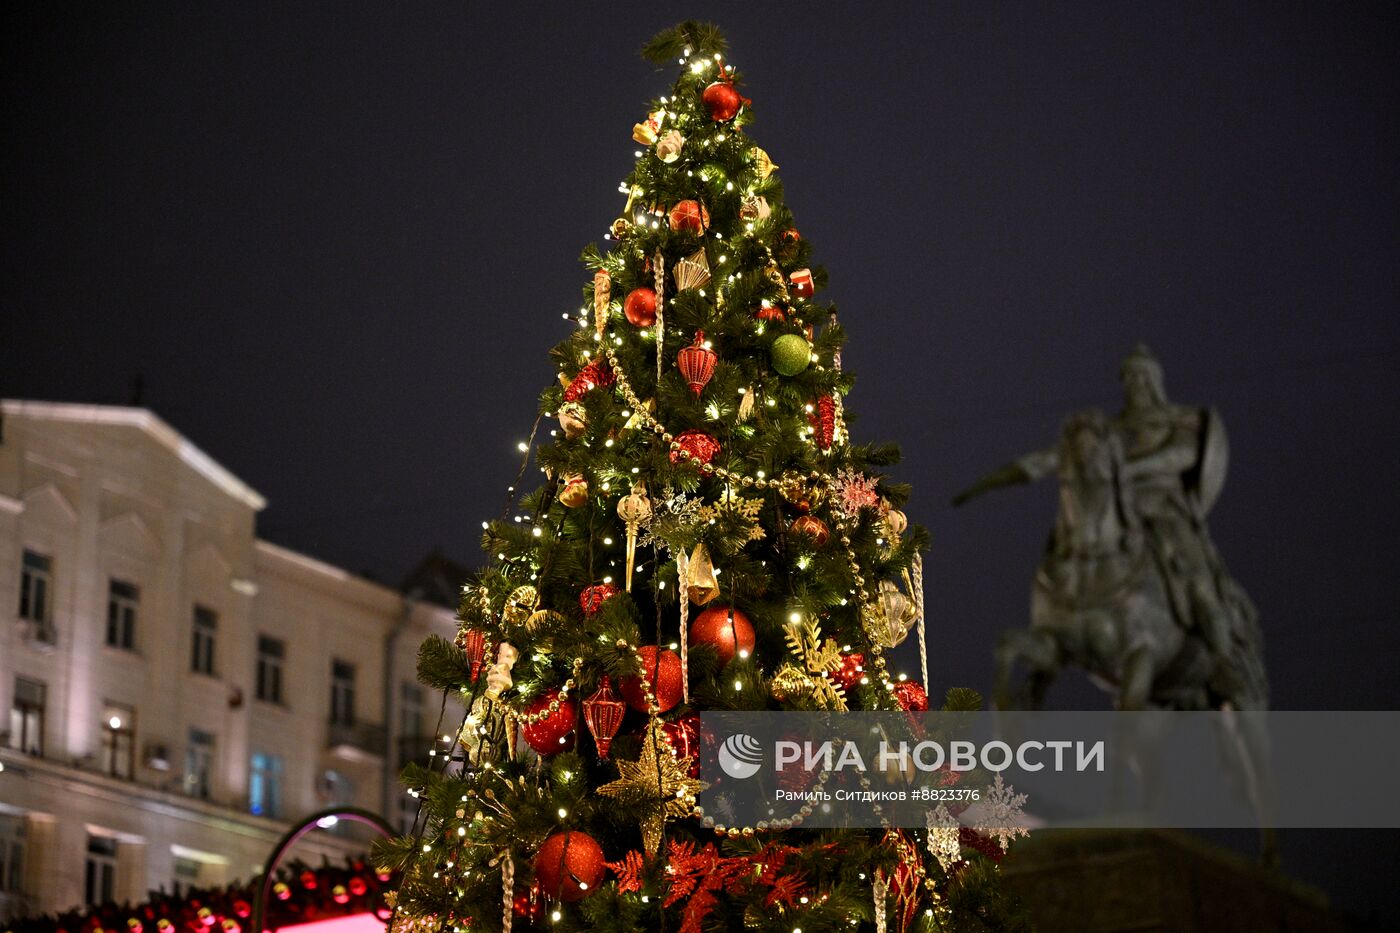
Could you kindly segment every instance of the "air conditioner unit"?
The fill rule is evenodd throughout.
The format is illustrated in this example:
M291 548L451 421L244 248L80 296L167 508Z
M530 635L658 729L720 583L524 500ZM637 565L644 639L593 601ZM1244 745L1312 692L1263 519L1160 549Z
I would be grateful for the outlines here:
M171 762L168 747L164 744L148 744L144 749L143 762L147 768L158 771L167 772L171 769Z

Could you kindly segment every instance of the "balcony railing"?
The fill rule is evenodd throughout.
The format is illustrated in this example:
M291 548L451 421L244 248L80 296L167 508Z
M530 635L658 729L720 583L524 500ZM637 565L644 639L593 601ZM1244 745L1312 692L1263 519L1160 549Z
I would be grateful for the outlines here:
M411 762L415 762L426 765L430 760L429 751L435 748L440 750L444 747L440 740L440 736L428 735L399 736L398 743L398 767L402 767Z
M361 757L367 755L383 758L386 750L386 730L382 724L359 722L351 724L332 722L328 724L328 749L334 753L350 757Z

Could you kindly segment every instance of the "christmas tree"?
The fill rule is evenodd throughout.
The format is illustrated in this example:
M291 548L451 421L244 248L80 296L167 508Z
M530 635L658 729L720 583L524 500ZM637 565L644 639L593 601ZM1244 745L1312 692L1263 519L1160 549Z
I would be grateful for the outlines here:
M417 832L375 851L380 866L404 871L393 925L403 930L800 930L991 930L1019 928L995 881L996 845L968 830L816 830L801 828L803 812L768 825L726 826L695 806L698 710L927 710L923 683L892 676L886 654L917 627L920 656L925 657L920 556L928 536L899 512L909 491L879 473L898 459L894 446L853 443L842 401L854 380L840 365L843 331L832 308L813 299L826 280L785 204L777 165L744 131L754 115L716 27L685 22L648 42L643 54L658 65L679 63L681 76L632 131L639 148L605 252L590 246L581 258L591 272L573 334L552 350L561 382L541 394L541 414L551 438L533 452L548 481L485 529L484 547L494 560L464 592L457 641L429 640L419 655L422 680L461 700L466 716L424 766L409 766L404 781L421 802ZM976 709L976 693L953 690L945 708Z

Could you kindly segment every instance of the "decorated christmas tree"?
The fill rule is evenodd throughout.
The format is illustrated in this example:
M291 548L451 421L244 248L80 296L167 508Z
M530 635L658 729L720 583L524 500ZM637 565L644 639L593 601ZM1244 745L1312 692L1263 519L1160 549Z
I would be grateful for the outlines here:
M483 545L493 561L464 592L457 641L430 640L419 655L422 680L460 700L467 715L440 728L450 739L404 778L421 803L417 832L375 851L380 866L404 871L393 923L399 930L703 931L997 930L1019 928L995 881L996 844L968 830L816 830L801 827L806 808L766 824L731 826L696 806L699 710L926 710L924 685L894 673L888 653L916 629L920 659L925 653L920 555L928 536L900 512L909 491L880 474L898 459L895 447L854 443L843 402L854 381L841 367L842 330L834 308L815 300L826 279L784 202L778 164L745 133L754 113L715 27L686 22L648 42L643 55L659 65L680 65L680 77L632 129L638 155L604 251L590 245L581 258L589 271L573 333L551 351L560 377L539 400L548 441L527 446L547 480L486 527ZM953 690L947 708L977 708L975 692Z

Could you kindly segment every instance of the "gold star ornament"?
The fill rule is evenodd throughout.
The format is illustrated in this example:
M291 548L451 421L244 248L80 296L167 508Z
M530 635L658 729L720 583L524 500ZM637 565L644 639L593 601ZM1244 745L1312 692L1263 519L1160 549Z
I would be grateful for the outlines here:
M688 775L695 759L676 755L667 740L660 720L653 718L646 734L637 761L616 760L620 778L598 788L598 793L617 799L627 805L638 809L641 814L641 830L645 849L649 857L654 857L659 850L664 824L668 821L687 817L694 811L697 794L709 785Z

